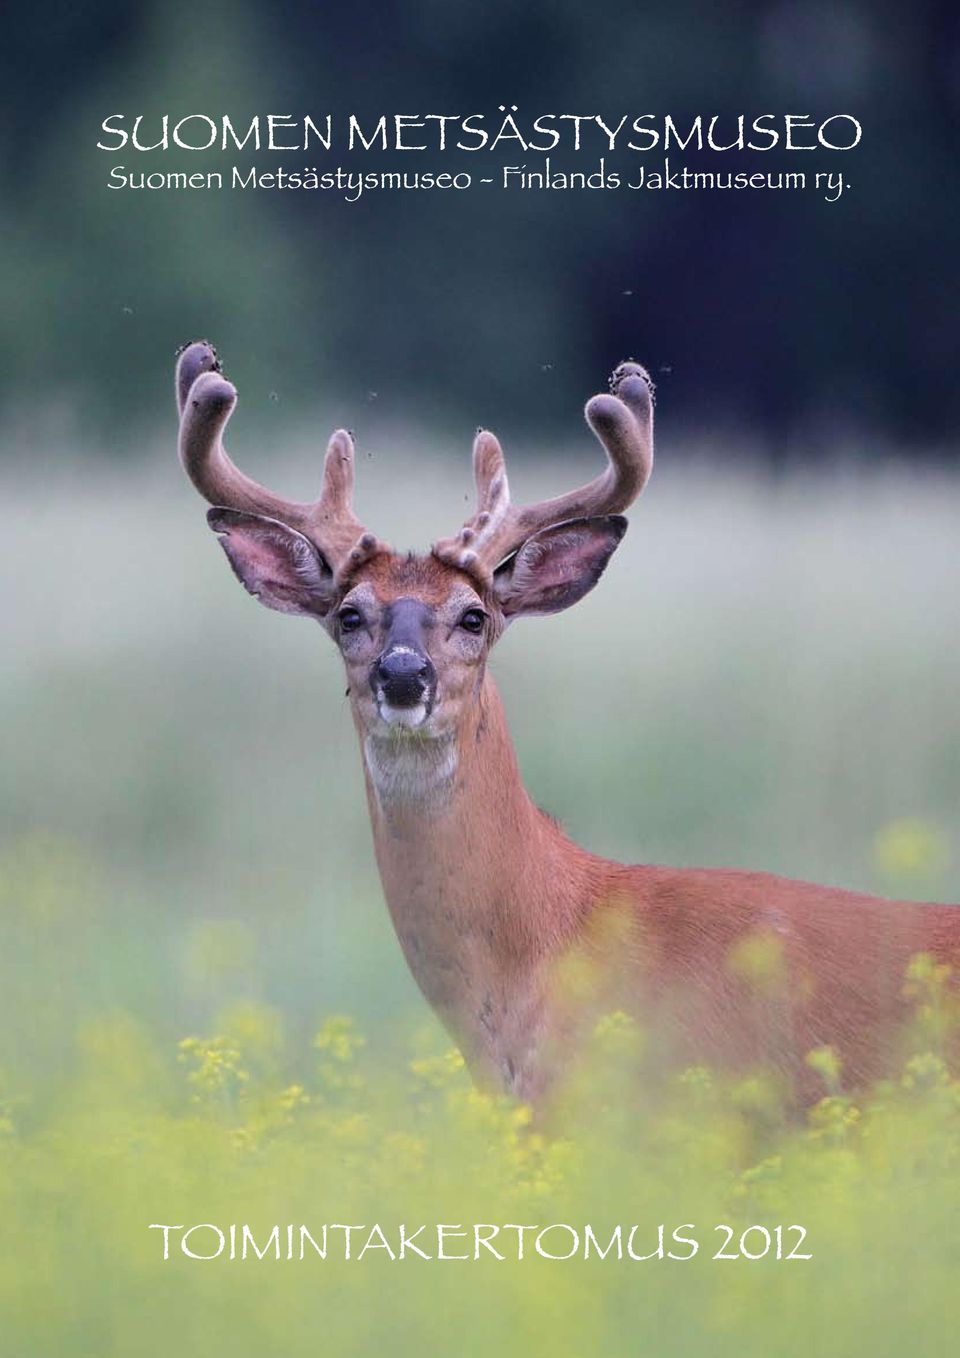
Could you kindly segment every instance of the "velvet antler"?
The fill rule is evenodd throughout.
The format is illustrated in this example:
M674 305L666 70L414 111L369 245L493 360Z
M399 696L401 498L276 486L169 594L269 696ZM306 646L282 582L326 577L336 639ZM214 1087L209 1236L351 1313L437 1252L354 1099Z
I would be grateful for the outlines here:
M385 547L377 537L367 531L353 513L354 445L351 435L341 428L331 436L324 463L321 492L314 502L302 502L281 498L246 475L231 461L221 438L238 400L235 387L223 376L217 352L207 341L194 341L180 350L176 371L176 391L180 417L179 453L183 466L195 487L212 505L275 519L300 532L316 546L337 576Z
M432 550L438 558L489 581L495 568L537 531L569 520L622 512L641 494L653 465L653 385L646 371L632 360L620 364L610 379L610 394L597 394L586 404L586 420L606 450L609 460L606 469L586 485L558 497L524 506L511 504L504 455L496 436L482 429L475 438L473 457L477 496L477 511L455 536L438 541Z

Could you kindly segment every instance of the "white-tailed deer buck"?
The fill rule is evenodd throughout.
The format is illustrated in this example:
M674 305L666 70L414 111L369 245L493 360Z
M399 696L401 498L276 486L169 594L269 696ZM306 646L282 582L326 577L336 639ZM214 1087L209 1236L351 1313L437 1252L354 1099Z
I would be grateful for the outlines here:
M524 787L498 693L487 667L488 653L506 626L521 616L553 613L577 603L597 582L627 528L622 514L643 491L653 462L651 383L638 363L620 364L606 393L589 400L585 417L609 458L605 470L582 488L534 505L511 504L501 445L483 429L474 442L477 512L463 528L423 556L399 555L363 526L353 513L354 447L348 432L334 432L326 456L319 499L291 503L266 490L234 467L220 441L237 397L209 343L195 342L181 351L176 374L182 466L212 507L207 516L241 584L267 607L319 621L342 652L363 760L377 862L396 932L415 979L460 1045L476 1077L530 1099L541 1094L592 1004L567 983L570 959L587 958L602 978L602 1002L640 1013L654 1042L682 1059L740 1067L772 1061L807 1098L804 1054L827 1042L839 1049L848 1078L858 1083L884 1072L903 1015L902 980L911 954L950 957L960 944L960 910L954 907L893 902L751 872L619 865L583 851L533 804ZM757 938L766 963L757 975Z

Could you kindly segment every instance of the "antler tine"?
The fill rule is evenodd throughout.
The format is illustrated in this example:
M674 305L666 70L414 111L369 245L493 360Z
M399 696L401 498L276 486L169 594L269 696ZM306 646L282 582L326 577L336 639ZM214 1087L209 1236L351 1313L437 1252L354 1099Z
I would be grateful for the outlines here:
M309 532L341 577L386 546L373 534L367 531L354 514L352 506L355 464L354 441L350 431L338 428L330 438L325 457L320 497L309 508Z
M220 359L214 346L205 340L199 340L183 346L177 351L177 362L175 372L175 389L179 415L183 416L189 391L197 377L206 371L221 372Z
M608 468L591 483L568 497L572 505L582 496L585 514L620 513L638 498L648 481L653 465L653 384L645 368L629 359L617 367L610 380L610 394L594 396L588 403L585 411L586 419L606 450L610 460Z
M373 554L382 544L364 528L353 512L354 446L349 432L338 429L330 439L325 459L320 497L314 502L293 501L276 495L246 475L232 462L223 445L222 435L237 403L236 388L222 375L220 361L214 347L204 340L186 345L179 355L176 372L176 392L181 417L179 449L182 465L196 488L212 504L276 519L310 538L336 572L343 572Z
M179 448L181 461L194 486L211 504L274 517L299 529L306 519L309 507L277 496L244 474L230 459L223 446L222 433L237 403L236 388L221 374L219 359L211 346L201 341L183 350L177 366L177 388L181 409Z
M491 512L509 505L509 491L504 454L498 439L489 431L479 428L474 443L473 456L474 474L477 491L479 512Z
M586 420L606 450L609 459L607 468L585 486L557 497L523 507L510 504L505 464L500 445L491 433L479 431L474 447L474 465L477 488L477 513L454 537L441 540L432 549L439 558L472 573L489 586L494 569L538 530L577 518L622 512L642 493L653 465L653 383L642 366L631 360L620 364L610 379L610 394L595 395L586 405Z

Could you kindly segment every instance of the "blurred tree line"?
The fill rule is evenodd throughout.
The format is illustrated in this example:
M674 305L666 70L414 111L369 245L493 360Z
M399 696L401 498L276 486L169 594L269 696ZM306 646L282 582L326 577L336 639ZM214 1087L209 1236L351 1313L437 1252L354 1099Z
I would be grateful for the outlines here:
M1 234L6 275L0 401L26 425L69 414L84 435L128 450L154 420L169 420L169 371L175 345L199 334L219 341L248 407L265 418L271 401L295 418L325 402L334 417L354 425L364 402L434 425L456 419L560 435L617 359L630 353L649 363L661 386L662 410L678 430L742 429L772 457L829 452L839 439L896 441L953 456L959 403L953 335L958 308L956 147L960 106L960 9L940 0L851 4L740 0L721 6L682 0L599 9L568 0L490 0L481 9L426 0L413 6L357 0L352 6L128 4L90 0L82 6L18 6L5 43ZM852 112L865 126L861 147L816 166L844 170L852 187L832 205L814 194L492 192L369 194L351 205L328 193L131 193L105 188L113 163L143 169L222 168L226 159L270 169L318 162L315 153L156 156L96 151L101 119L111 113L229 113L238 125L267 112L378 116L383 112L495 113L500 102L536 112L724 114ZM402 169L480 169L480 157L406 156ZM807 169L801 158L771 154L749 169ZM395 169L397 157L366 158L363 169ZM712 158L711 168L742 168L735 154Z

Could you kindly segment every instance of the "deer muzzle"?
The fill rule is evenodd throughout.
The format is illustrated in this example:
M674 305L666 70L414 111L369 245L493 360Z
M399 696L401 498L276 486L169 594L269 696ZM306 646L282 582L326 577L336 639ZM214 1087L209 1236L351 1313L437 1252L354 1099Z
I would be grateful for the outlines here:
M396 644L384 651L374 664L371 675L371 687L377 699L381 717L394 725L418 725L430 714L436 691L436 672L428 656L408 645Z

